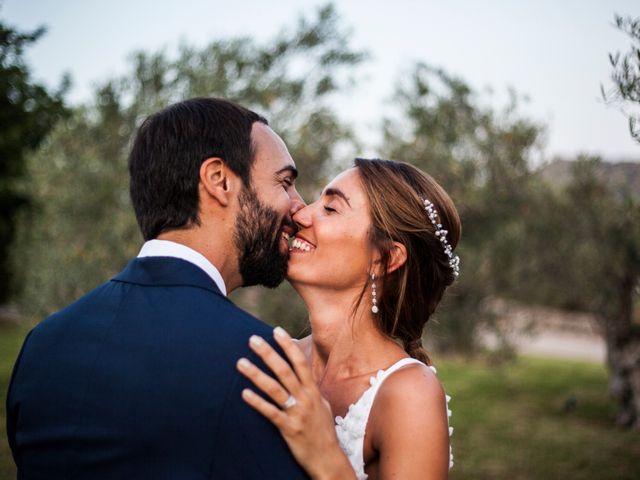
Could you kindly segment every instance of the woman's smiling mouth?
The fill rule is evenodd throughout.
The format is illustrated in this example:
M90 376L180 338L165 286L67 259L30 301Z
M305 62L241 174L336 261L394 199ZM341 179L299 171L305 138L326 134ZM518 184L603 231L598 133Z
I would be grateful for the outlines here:
M295 236L290 245L290 252L308 252L316 248L315 246L299 236Z

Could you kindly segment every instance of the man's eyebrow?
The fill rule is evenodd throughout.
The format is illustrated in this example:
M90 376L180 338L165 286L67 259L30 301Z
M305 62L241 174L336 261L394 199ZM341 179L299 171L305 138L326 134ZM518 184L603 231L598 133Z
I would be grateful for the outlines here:
M343 199L347 204L351 209L351 206L349 200L345 194L340 190L336 188L327 188L324 192L325 197L326 196L337 196Z
M289 173L295 180L298 176L298 170L294 167L289 165L281 169L276 172L276 176L282 175L284 173Z

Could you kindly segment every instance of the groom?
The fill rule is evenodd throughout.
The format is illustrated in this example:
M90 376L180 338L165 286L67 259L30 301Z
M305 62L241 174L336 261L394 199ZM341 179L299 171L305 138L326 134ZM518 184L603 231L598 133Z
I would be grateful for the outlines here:
M259 362L247 347L252 333L271 339L271 328L236 307L225 295L238 287L259 284L275 288L285 277L288 259L288 238L297 230L290 217L304 205L294 185L297 171L285 145L259 115L227 100L198 97L169 107L149 117L138 130L129 159L131 198L145 242L137 258L114 278L41 323L28 335L15 366L7 399L8 436L20 479L287 479L306 478L275 428L240 399L247 382L236 372L235 363L242 356Z

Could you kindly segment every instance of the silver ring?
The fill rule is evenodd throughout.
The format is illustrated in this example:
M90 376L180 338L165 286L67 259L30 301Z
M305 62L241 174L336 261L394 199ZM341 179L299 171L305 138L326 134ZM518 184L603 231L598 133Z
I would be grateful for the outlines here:
M289 396L282 406L282 410L286 410L296 405L297 403L297 401L293 395L289 395Z

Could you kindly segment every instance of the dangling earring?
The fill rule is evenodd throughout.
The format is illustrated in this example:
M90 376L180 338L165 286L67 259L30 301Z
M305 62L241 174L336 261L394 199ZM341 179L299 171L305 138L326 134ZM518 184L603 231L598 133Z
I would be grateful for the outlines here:
M372 305L371 309L372 313L377 314L379 310L378 306L377 305L377 299L376 295L377 295L376 291L375 274L371 272L371 276L372 286L371 285L372 290L371 295L372 293Z

